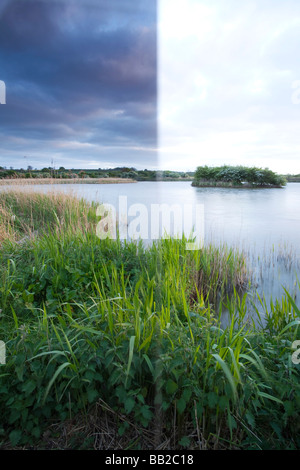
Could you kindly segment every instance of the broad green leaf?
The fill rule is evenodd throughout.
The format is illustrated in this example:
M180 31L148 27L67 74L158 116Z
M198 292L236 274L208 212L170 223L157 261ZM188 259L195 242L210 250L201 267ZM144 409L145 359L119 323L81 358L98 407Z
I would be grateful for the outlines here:
M171 395L171 394L175 393L178 388L178 386L172 379L168 379L168 380L166 384L166 389L167 393Z
M258 394L260 396L264 398L266 398L270 400L274 401L278 403L283 404L283 402L279 399L275 397L264 392L259 391Z
M9 434L9 438L11 442L12 446L16 446L19 442L22 436L22 431L20 430L14 430Z
M128 397L125 401L124 405L125 411L128 414L132 411L135 405L135 401L132 397Z
M186 402L182 396L178 401L177 399L176 406L177 409L179 414L182 414L184 411L186 407Z

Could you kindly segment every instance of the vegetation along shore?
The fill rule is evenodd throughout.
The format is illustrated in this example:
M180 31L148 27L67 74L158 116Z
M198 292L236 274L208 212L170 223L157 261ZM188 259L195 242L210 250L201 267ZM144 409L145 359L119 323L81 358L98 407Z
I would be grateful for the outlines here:
M66 169L63 167L56 169L53 167L46 167L39 170L29 166L26 170L0 167L0 180L15 180L36 182L38 178L42 183L48 180L55 180L56 183L61 181L65 183L68 179L75 183L83 180L85 183L98 182L105 183L114 182L113 179L121 179L125 182L140 181L192 181L194 172L175 171L163 170L138 170L135 168L123 167L119 167L107 169Z
M300 175L277 175L270 170L253 167L232 166L224 165L220 167L213 167L203 166L194 171L152 170L145 169L141 170L131 167L119 167L107 169L72 169L48 167L41 169L34 168L29 165L27 169L17 169L0 167L0 184L15 184L15 182L27 182L44 184L53 182L58 183L96 183L100 184L125 182L144 181L192 181L193 186L244 187L282 187L288 182L300 182Z
M253 167L237 166L233 166L223 165L225 166L217 167L199 166L195 173L192 185L198 187L206 187L204 186L213 187L223 187L254 188L261 187L270 188L277 187L279 188L285 186L287 181L285 177L277 174L270 170Z
M0 192L0 339L6 347L6 362L0 366L0 448L63 449L293 449L300 449L300 365L292 359L294 341L299 339L300 311L289 292L268 306L262 300L260 310L247 302L247 289L251 280L244 254L226 246L206 245L199 250L185 250L186 239L162 239L145 248L142 243L97 238L95 227L98 221L95 205L59 192L44 194L28 191L13 190ZM221 325L222 312L225 308L231 318L227 327Z

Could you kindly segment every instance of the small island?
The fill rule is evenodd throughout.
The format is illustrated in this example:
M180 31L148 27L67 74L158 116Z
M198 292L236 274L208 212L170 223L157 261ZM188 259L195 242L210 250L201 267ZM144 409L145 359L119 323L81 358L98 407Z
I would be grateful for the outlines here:
M201 166L197 167L192 184L192 186L199 187L223 187L246 188L280 188L286 185L286 178L283 176L275 173L267 168L263 169L255 167L233 166L224 165L220 167L215 167Z

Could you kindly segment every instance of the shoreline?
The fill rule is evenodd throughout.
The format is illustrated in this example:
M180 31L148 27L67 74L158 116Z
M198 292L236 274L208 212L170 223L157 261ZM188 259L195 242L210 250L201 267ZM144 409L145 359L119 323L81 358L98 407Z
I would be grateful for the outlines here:
M132 179L114 178L81 178L83 179L75 178L70 178L66 179L60 178L27 178L29 179L23 178L16 178L14 179L0 179L0 185L11 185L18 184L16 185L33 184L123 184L136 183L137 181Z
M205 182L203 183L194 182L193 181L192 186L198 188L222 188L243 189L272 189L276 188L283 189L284 187L285 186L277 185L264 185L266 184L260 185L251 184L247 183L243 184L221 183L216 182L212 183Z

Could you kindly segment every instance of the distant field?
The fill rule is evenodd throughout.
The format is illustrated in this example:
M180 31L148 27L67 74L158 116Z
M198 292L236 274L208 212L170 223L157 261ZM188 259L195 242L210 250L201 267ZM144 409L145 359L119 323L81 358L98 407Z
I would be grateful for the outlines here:
M57 178L16 178L14 179L0 179L0 185L21 184L19 185L30 184L111 184L132 183L136 183L136 181L132 179L128 178L67 178L69 179Z

